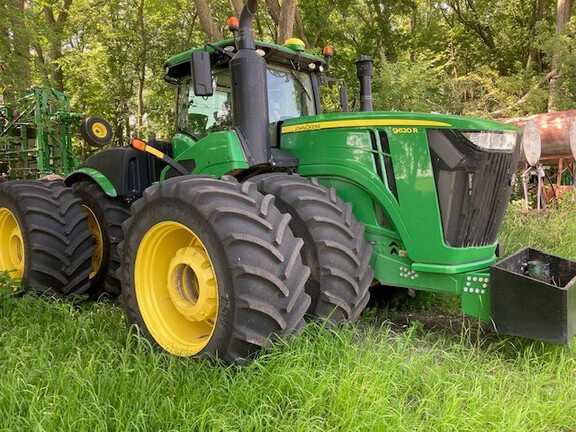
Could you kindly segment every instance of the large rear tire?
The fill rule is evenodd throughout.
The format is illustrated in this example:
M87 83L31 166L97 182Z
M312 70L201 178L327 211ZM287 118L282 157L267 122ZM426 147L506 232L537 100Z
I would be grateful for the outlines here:
M118 244L123 240L122 224L130 217L129 205L120 199L108 196L94 181L84 180L72 185L74 192L82 201L84 211L88 218L88 224L92 234L92 242L94 246L94 253L92 257L93 270L90 276L91 284L90 293L95 299L103 296L118 297L121 292L121 284L117 271L120 266L120 259L117 249Z
M92 249L86 217L81 208L81 201L74 196L72 189L65 186L62 182L46 181L18 180L0 183L0 271L7 271L13 278L21 278L24 289L46 295L58 297L85 293L89 287L89 275L92 270L91 261Z
M260 175L249 179L256 182L259 192L276 196L276 205L281 211L292 215L290 226L295 235L304 239L302 257L304 264L310 267L311 273L305 289L312 299L308 315L327 320L329 324L336 325L345 320L356 320L369 301L369 288L373 278L373 272L369 265L372 249L364 240L364 225L356 220L352 212L351 204L343 202L336 194L335 189L328 189L319 184L316 178L308 179L295 175L274 173Z
M219 180L213 178L188 176L174 178L148 188L141 199L132 205L132 216L124 225L125 240L120 246L123 297L129 321L139 327L145 337L167 352L181 356L215 355L228 363L245 363L253 353L268 345L276 337L299 332L304 324L303 318L311 300L303 288L310 270L301 263L300 252L303 241L294 237L288 225L291 216L282 214L274 205L274 197L260 194L253 183L240 184L230 178Z

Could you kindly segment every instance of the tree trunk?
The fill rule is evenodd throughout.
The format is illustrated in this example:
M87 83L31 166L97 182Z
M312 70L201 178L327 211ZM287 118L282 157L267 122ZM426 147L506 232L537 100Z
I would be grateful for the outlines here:
M453 0L448 3L454 12L456 19L462 24L471 30L475 32L491 51L496 50L496 46L493 32L489 24L485 24L480 16L478 16L475 0L467 0L462 2L461 0Z
M278 42L278 32L280 20L281 10L280 4L278 0L266 0L266 8L274 24L274 39L277 44Z
M212 18L212 14L208 4L207 0L194 0L202 29L206 34L208 38L211 42L222 40L223 38L222 34Z
M137 104L137 116L136 133L139 138L141 135L143 124L143 118L145 106L144 105L144 93L147 51L147 42L146 29L144 19L144 10L145 0L140 0L138 7L138 16L139 28L142 42L141 53L139 57L140 64L138 66L138 76L137 95L138 99Z
M339 2L339 0L332 0L332 1L324 18L325 23L329 23L330 21L330 17L333 12L337 7ZM318 30L317 31L312 40L311 44L312 48L317 46L323 30L325 26L319 26Z
M48 25L52 32L49 43L50 47L50 62L52 67L51 80L56 89L64 92L64 78L62 69L59 60L63 57L62 44L64 26L68 18L69 10L73 0L64 0L60 11L57 18L55 18L52 7L48 6L44 6L44 15L46 24Z
M278 25L278 23L280 19L280 5L278 0L266 0L266 9L276 25Z
M393 38L392 21L392 13L390 5L384 4L377 0L372 0L371 5L375 13L376 13L378 26L384 47L386 58L390 63L396 63L398 58Z
M571 13L574 1L575 0L557 0L556 26L556 36L561 35L567 22L568 22L571 17Z
M312 48L306 36L302 20L298 7L296 7L295 14L295 21L297 26L298 32L299 37L304 41L306 48Z
M23 90L31 86L30 42L27 32L25 16L26 0L14 0L12 5L14 13L10 16L12 39L12 54L14 57L14 70L18 72L14 75L15 87L19 90Z
M558 101L560 94L560 85L559 60L562 48L559 38L563 33L565 26L570 19L574 0L557 0L556 23L556 30L557 44L552 55L551 70L552 77L549 82L550 91L548 103L548 111L551 112L558 110Z
M533 20L532 27L530 33L531 39L535 38L536 34L536 29L539 24L542 20L544 16L544 12L545 0L536 0L534 7ZM531 46L526 66L526 69L529 70L533 68L540 72L541 72L542 68L541 57L541 53L539 49L534 46Z
M234 16L239 17L240 14L242 10L244 4L242 0L230 0L230 5L232 9Z
M278 27L278 43L283 44L287 40L291 38L293 34L293 30L295 17L296 7L296 0L283 0L280 12Z
M411 6L411 13L409 21L409 28L411 36L412 44L411 42L410 57L411 61L415 61L416 55L417 50L418 52L418 48L416 45L416 33L418 25L418 11L416 1Z

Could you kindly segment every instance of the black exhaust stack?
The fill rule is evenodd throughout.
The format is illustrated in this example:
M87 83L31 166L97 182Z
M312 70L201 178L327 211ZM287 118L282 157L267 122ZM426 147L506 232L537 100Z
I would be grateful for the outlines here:
M231 60L229 64L232 82L232 109L235 127L239 129L248 151L247 157L251 166L268 163L271 158L270 138L268 133L269 123L266 72L266 62L256 51L252 31L252 21L258 9L257 0L247 0L241 13L237 44L238 51Z
M372 85L373 69L373 59L369 56L363 56L356 60L357 72L357 76L360 82L360 111L373 111Z

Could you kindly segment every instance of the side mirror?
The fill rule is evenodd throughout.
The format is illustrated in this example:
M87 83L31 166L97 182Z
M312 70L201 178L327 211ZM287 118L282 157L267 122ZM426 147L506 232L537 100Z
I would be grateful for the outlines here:
M212 96L214 92L211 71L210 53L203 51L199 52L192 52L191 61L191 65L192 77L194 85L194 92L196 96Z

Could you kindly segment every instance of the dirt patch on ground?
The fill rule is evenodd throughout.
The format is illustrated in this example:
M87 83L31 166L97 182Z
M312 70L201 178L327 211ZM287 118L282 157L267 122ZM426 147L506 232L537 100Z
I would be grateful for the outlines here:
M392 334L400 335L408 331L416 330L418 334L425 335L432 343L438 340L451 341L457 343L464 341L468 344L476 346L485 347L501 339L495 332L490 330L489 325L478 320L464 315L459 310L443 310L427 309L417 310L404 307L398 308L388 308L377 312L374 320L366 320L362 326L374 328L388 327Z
M402 331L417 323L422 326L423 330L434 332L455 331L459 332L464 323L470 324L470 319L455 311L432 311L424 310L418 311L402 309L388 309L386 312L386 321L391 324L393 330L398 331Z

